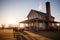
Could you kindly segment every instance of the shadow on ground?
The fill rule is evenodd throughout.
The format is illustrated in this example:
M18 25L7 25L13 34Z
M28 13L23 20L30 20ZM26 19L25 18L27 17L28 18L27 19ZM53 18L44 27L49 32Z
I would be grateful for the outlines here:
M60 32L54 31L43 31L35 32L31 31L34 33L41 35L45 37L50 38L54 40L60 40Z

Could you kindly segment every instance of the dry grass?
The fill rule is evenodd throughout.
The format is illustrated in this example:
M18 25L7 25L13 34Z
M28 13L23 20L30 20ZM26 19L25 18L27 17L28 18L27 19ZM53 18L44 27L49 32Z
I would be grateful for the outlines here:
M0 32L0 40L14 40L13 31L12 29L1 29Z

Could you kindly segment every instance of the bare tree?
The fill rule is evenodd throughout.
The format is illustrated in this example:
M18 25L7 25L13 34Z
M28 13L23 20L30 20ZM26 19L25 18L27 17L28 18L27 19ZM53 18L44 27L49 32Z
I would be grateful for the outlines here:
M5 24L1 24L2 28L3 30L5 26Z

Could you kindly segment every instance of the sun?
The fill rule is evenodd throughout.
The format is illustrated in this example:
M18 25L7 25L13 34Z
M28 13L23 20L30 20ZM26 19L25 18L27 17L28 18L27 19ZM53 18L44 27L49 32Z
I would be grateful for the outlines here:
M9 18L7 21L8 24L16 24L16 20L13 18Z

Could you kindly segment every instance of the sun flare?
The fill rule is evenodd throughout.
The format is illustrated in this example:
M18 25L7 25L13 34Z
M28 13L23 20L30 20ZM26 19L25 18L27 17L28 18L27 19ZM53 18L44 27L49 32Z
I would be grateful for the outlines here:
M22 22L20 25L20 28L24 28L24 24Z
M15 24L16 22L17 21L13 18L11 18L7 20L7 23L10 24Z

